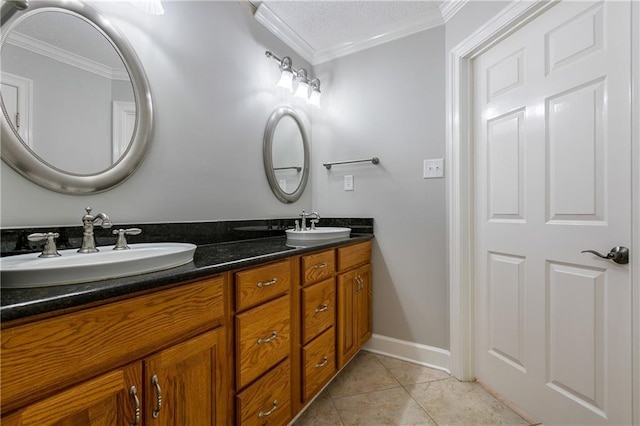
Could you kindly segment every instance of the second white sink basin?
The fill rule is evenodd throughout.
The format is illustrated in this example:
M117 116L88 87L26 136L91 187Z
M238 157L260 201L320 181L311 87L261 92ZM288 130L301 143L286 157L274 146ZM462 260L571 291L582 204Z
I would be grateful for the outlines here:
M11 256L0 258L0 268L1 288L20 288L43 287L79 283L134 275L178 267L192 261L197 245L185 243L142 243L140 244L129 244L130 250L112 250L114 246L107 246L97 247L100 251L96 253L78 253L76 249L60 250L61 256L52 258L38 258L39 253Z
M334 240L346 238L350 237L351 228L335 227L317 227L316 229L312 229L296 231L292 229L286 230L287 240L294 242L308 242L315 241L317 242Z

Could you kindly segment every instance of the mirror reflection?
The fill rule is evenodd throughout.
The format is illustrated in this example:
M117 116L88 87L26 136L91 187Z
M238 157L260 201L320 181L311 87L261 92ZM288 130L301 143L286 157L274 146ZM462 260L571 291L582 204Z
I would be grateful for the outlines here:
M102 32L83 17L62 9L52 10L43 9L29 15L15 25L4 41L0 54L2 77L1 94L9 122L24 144L43 160L58 169L75 174L93 174L107 169L120 159L131 141L136 122L136 108L133 87L127 70L120 56Z
M295 120L290 116L283 116L278 123L274 133L272 147L272 155L273 167L278 184L283 192L290 194L294 192L298 187L301 181L303 173L302 172L304 161L304 147L301 132Z

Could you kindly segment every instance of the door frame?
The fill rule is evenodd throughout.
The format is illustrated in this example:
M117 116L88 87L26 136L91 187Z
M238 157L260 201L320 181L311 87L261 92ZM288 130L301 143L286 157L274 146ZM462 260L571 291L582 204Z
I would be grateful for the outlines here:
M447 56L446 93L446 156L449 166L445 168L447 187L447 208L448 226L447 231L449 274L450 358L449 368L452 375L461 380L473 380L475 376L474 356L475 350L474 332L475 328L475 283L474 279L473 180L472 71L471 64L473 59L557 3L540 0L528 2L514 1L450 51ZM631 270L633 307L632 342L632 356L633 394L640 396L640 254L640 223L640 3L631 1L632 32L631 37L632 88L631 99L632 127L631 131L632 145L632 233L630 266ZM633 423L640 426L640 398L633 397Z

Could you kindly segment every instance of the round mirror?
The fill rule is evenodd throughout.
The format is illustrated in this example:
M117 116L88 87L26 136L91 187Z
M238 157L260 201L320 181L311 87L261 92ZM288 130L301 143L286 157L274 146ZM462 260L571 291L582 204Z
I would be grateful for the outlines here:
M299 199L305 188L308 178L309 154L308 139L302 121L293 109L286 107L279 107L269 117L266 127L263 146L263 157L266 175L270 186L275 196L282 202L290 203Z
M78 194L101 192L118 185L133 173L143 159L151 136L152 124L152 106L149 86L142 67L132 48L121 33L94 9L80 2L46 1L30 2L25 10L17 10L27 2L4 2L2 9L3 32L0 42L2 129L1 158L17 172L43 187L63 193Z

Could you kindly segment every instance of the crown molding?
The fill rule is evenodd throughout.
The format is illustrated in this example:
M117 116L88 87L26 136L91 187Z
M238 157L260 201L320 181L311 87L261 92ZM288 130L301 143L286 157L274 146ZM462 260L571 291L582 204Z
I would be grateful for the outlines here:
M69 65L98 75L113 80L130 80L129 74L125 68L120 69L109 67L97 62L34 38L14 31L8 37L6 41L11 44Z
M352 54L375 46L383 44L426 30L437 27L444 24L442 17L438 11L433 12L435 13L403 21L400 25L396 25L388 30L371 37L334 46L327 49L319 50L314 53L312 65L315 65Z
M286 44L297 53L306 61L313 65L314 49L283 21L267 7L265 3L260 3L253 17L278 38Z
M426 30L437 27L444 24L454 16L469 0L445 0L440 7L430 14L405 21L373 36L336 45L326 49L316 50L312 47L274 13L267 6L264 2L259 3L254 14L255 19L309 63L313 66L341 57L417 33Z
M440 6L440 11L443 19L445 23L449 21L454 15L460 11L469 0L445 0Z

